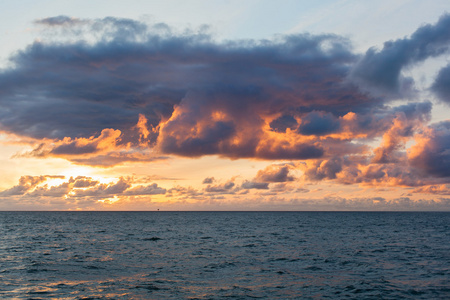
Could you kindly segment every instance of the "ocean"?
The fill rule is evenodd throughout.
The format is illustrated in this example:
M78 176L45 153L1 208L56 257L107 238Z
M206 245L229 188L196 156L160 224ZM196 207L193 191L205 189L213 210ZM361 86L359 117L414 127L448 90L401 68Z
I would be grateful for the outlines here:
M428 212L162 212L0 212L0 298L9 299L282 299L450 299L450 213Z

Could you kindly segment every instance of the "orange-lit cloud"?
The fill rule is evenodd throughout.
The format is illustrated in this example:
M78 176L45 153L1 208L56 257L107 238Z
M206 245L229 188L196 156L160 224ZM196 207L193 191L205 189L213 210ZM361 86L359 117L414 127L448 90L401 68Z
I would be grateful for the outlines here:
M75 163L80 164L102 167L109 167L126 162L146 162L165 159L165 157L156 155L153 149L149 148L149 142L148 137L150 132L146 126L147 122L145 116L139 115L138 123L129 130L126 134L116 129L103 129L99 135L86 138L74 138L66 137L61 140L55 139L45 139L40 141L34 140L34 144L39 143L33 150L16 154L15 157L36 157L40 158L51 157L56 157L63 158ZM33 139L27 139L27 144L33 144ZM16 137L15 143L21 143L20 138ZM131 138L134 134L135 139Z

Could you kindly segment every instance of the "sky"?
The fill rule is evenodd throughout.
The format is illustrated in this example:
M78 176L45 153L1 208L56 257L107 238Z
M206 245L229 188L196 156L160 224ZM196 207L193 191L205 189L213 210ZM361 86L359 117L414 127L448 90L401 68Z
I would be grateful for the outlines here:
M314 211L450 211L450 5L447 0L423 1L419 0L263 1L119 1L17 0L0 3L0 33L2 44L0 51L0 210L291 210Z

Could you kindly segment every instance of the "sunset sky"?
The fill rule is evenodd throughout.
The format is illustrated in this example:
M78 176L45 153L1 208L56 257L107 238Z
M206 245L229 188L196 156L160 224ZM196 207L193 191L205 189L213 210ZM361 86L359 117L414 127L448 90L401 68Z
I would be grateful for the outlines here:
M2 46L0 50L0 210L420 210L450 210L450 4L448 0L312 1L117 1L10 0L1 2L0 23Z

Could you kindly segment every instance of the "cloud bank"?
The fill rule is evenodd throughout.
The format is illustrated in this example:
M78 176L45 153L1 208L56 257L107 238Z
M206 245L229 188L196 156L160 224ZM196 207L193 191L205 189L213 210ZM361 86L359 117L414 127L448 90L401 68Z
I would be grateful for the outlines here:
M126 162L151 162L172 156L197 157L212 155L233 159L287 160L306 163L273 167L260 171L257 175L238 186L233 182L219 183L210 178L205 179L205 192L231 194L243 189L267 190L271 184L295 181L334 181L346 184L418 186L437 186L450 183L449 147L449 121L430 125L432 101L419 98L413 79L403 74L406 69L431 58L450 54L450 15L445 14L434 24L423 25L408 37L386 42L381 50L372 48L363 54L354 52L348 39L332 34L311 35L307 33L280 36L266 40L216 41L204 28L194 31L177 32L165 24L149 24L133 20L109 17L102 19L81 19L59 16L37 20L35 24L41 28L44 38L10 56L12 67L0 71L0 131L34 141L33 150L16 155L23 157L60 157L78 164L107 167ZM428 91L443 103L450 103L449 81L450 67L446 66L439 71ZM156 186L129 187L124 182L115 192L130 195L150 195L164 191ZM24 183L2 193L13 195L30 190L34 183ZM113 187L99 186L82 193L107 195ZM302 178L291 175L291 168L303 170ZM392 100L403 100L401 106Z
M288 177L281 176L287 181L282 182L278 181L266 182L258 181L259 175L270 173L284 173L285 165L272 165L260 171L254 180L242 180L237 182L236 178L211 184L201 189L191 187L175 186L171 188L165 188L144 178L121 177L105 183L91 177L81 176L66 178L62 176L22 176L16 186L0 192L0 209L29 210L133 210L178 210L182 209L191 210L236 210L236 206L241 210L378 210L382 211L403 210L428 210L437 211L450 209L450 198L446 197L450 195L448 184L423 186L415 188L411 193L422 196L428 194L436 197L412 200L410 196L395 197L388 199L380 196L364 197L345 197L330 194L324 196L311 195L315 192L299 186ZM289 165L291 170L298 166Z

